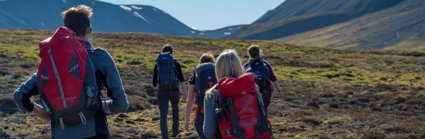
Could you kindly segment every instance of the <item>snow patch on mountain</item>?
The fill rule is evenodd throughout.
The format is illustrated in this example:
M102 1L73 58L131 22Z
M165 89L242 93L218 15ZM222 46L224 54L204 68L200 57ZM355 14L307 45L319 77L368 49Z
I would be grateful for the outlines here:
M130 7L137 10L141 10L142 8L143 7L136 6L132 6Z
M121 5L120 6L121 8L127 11L131 12L132 10L133 9L127 6Z
M134 15L139 18L143 20L149 24L152 24L148 21L150 20L148 20L140 14L136 12L134 12Z

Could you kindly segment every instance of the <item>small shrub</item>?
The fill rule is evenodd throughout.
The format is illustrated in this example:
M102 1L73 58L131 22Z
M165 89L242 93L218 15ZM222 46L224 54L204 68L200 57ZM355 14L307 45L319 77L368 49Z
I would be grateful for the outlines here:
M381 132L375 131L363 131L362 139L383 139L387 138L385 134Z
M339 124L351 121L351 117L345 116L335 116L337 117L330 118L325 120L324 123L331 124Z
M131 58L125 62L125 64L130 65L135 65L142 64L142 60L139 58Z

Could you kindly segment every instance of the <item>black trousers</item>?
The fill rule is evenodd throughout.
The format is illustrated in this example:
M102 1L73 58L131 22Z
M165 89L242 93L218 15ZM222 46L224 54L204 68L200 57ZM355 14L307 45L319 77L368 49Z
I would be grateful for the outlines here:
M203 132L204 115L204 114L200 112L197 112L194 124L195 129L198 134L199 138L202 139L207 139Z
M179 100L180 96L179 91L159 91L157 97L158 97L160 113L160 121L161 133L162 139L168 139L169 137L168 133L167 118L168 114L169 102L171 103L172 109L172 117L173 121L172 128L173 135L177 135L179 132L179 106L178 108Z
M267 93L263 93L262 96L263 101L265 109L265 114L267 118L268 112L268 107L270 104L271 97L271 93L269 92L265 92Z

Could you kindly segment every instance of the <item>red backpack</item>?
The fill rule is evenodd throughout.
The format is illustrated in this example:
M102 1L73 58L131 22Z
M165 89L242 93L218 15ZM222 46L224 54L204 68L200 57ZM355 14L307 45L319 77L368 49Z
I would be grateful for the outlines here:
M76 124L86 124L86 119L93 117L94 113L100 108L95 72L93 65L88 56L88 52L85 46L85 42L71 30L65 27L59 27L52 37L41 42L39 46L40 50L39 54L41 61L38 67L37 78L38 76L38 87L43 105L46 107L46 111L49 112L52 120L57 120L63 129L65 128L65 124L69 125Z
M219 81L218 85L215 91L220 91L214 93L220 93L220 98L217 99L216 106L217 117L218 121L218 125L222 138L226 139L249 138L253 138L270 139L272 136L271 125L270 121L266 118L265 114L264 105L255 83L256 78L254 74L250 73L247 73L237 78L231 78L227 77Z

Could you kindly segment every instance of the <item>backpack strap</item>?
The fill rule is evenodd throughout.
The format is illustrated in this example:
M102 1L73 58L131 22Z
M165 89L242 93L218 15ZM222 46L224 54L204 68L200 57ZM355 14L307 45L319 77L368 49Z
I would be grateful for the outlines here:
M240 129L239 122L238 117L237 117L235 109L233 106L233 102L231 97L225 97L223 98L219 96L220 92L218 88L218 83L211 88L214 88L213 93L214 91L215 103L215 108L222 108L223 106L229 110L231 117L231 129L227 131L226 130L226 134L230 134L239 139L247 139L245 134L245 130L241 128ZM216 114L218 118L221 117L226 116L225 111L221 110L216 110Z
M62 102L64 107L64 108L68 108L68 107L65 97L63 88L59 74L57 67L54 60L53 55L51 51L51 48L48 49L48 53L52 66L52 67L54 71L55 76L57 80L60 93Z
M229 110L230 111L231 119L231 127L230 134L234 135L235 137L243 139L246 139L245 130L241 128L240 129L239 123L238 116L237 118L235 107L234 109L232 98L230 97L226 97L225 100L225 104Z
M264 106L264 104L261 95L258 95L257 98L257 104L259 113L258 114L258 122L256 126L254 127L255 133L255 139L260 139L261 135L266 132L268 132L272 133L271 130L270 126L267 124L265 111Z

